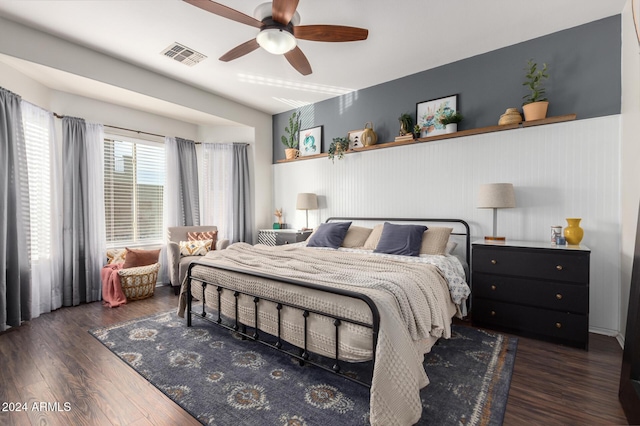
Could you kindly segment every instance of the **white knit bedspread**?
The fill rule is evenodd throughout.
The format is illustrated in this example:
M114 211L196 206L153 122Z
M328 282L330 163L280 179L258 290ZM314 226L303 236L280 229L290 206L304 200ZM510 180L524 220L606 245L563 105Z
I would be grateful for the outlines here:
M429 383L422 364L423 355L417 342L430 336L449 338L452 309L455 310L449 291L447 282L438 268L432 265L421 263L410 263L362 254L300 247L251 245L243 243L236 243L221 251L210 252L205 259L220 265L240 268L255 272L291 278L317 284L360 292L370 297L376 305L380 313L380 326L370 398L370 420L372 425L408 425L416 423L420 419L422 408L419 390ZM181 297L179 313L184 313L184 297Z

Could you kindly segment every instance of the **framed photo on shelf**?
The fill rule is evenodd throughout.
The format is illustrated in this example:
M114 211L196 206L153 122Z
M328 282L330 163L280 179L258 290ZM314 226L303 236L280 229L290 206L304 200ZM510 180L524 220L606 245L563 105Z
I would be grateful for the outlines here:
M323 126L318 126L311 128L299 131L299 153L300 157L313 155L318 154L322 152L322 134Z
M350 150L354 148L359 148L364 146L361 140L362 133L363 133L365 129L359 129L361 130L357 130L349 131L348 134L349 144L349 148Z
M420 137L426 137L446 133L445 127L439 121L440 117L447 113L457 111L457 94L441 98L417 103L416 110L416 120L421 129Z

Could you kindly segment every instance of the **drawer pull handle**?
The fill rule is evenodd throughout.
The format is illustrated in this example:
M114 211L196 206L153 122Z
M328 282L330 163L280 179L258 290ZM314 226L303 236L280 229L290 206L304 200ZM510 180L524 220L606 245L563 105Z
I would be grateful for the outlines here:
M496 312L495 311L491 311L490 315L491 313L491 316L495 316L496 314Z
M562 265L557 265L556 268L558 271L562 271L563 269Z
M562 294L558 293L557 295L556 293L556 298L557 300L561 300L563 298Z
M556 328L560 329L561 327L562 329L562 324L558 322L555 324Z
M495 291L496 290L496 286L495 285L491 285L491 290Z
M491 262L491 264L495 265L496 263L497 265L497 261L494 259L492 259Z

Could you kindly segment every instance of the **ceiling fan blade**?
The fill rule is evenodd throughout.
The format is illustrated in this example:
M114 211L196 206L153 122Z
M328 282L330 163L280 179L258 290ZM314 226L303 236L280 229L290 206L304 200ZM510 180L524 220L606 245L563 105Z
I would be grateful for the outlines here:
M252 17L221 4L208 0L183 0L185 2L209 12L228 19L248 25L258 28L261 28L262 22Z
M289 63L299 72L303 75L308 75L312 73L311 67L306 57L299 47L297 47L292 50L284 54Z
M289 24L295 13L299 2L299 0L273 0L272 5L272 19L277 22L285 25Z
M259 45L255 38L248 41L236 47L229 51L219 58L219 60L226 62L236 59L249 53L257 49Z
M360 28L335 25L305 25L303 26L295 26L293 29L294 36L299 39L312 41L333 42L341 42L367 40L369 30Z

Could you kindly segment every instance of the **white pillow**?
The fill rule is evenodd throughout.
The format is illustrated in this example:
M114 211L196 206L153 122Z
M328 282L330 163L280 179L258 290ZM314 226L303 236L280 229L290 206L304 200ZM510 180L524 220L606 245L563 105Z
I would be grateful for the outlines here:
M445 250L446 254L452 254L458 244L456 242L450 241L448 241Z
M210 249L212 244L212 239L206 240L184 241L179 242L181 256L205 256Z

